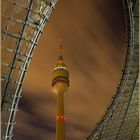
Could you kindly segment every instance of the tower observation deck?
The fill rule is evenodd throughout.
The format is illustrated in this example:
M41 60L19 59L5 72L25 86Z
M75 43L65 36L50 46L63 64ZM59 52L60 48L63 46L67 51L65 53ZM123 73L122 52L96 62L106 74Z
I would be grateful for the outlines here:
M137 0L123 0L123 2L125 13L126 21L126 25L127 41L126 39L127 46L127 50L124 68L122 72L122 77L119 85L117 88L117 92L113 98L112 97L112 102L110 106L107 109L107 110L95 128L87 138L87 140L138 140L139 138L139 83L138 79L139 71L139 22L139 1Z
M6 140L11 140L13 135L13 130L15 122L16 111L18 110L18 104L21 97L22 89L24 81L25 76L27 72L31 59L32 59L34 50L36 47L41 34L42 34L44 27L48 21L50 15L54 9L56 4L57 0L18 0L20 1L14 0L3 0L2 3L2 22L1 26L2 46L2 66L1 79L2 93L2 97L1 101L2 127L1 139Z

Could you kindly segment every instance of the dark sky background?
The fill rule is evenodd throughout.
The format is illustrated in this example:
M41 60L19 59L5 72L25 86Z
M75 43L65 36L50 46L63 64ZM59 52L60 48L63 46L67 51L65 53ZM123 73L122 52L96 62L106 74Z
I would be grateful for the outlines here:
M64 42L64 60L68 67L70 72L70 84L71 86L69 90L65 95L65 114L67 119L66 122L66 140L85 140L86 138L91 132L105 111L107 106L111 103L112 97L115 93L116 89L121 77L121 71L124 64L126 48L125 43L125 30L123 12L121 0L59 0L56 7L51 16L49 22L45 28L43 34L40 39L39 44L35 50L34 56L31 62L24 86L23 95L22 99L20 101L19 110L16 117L16 126L14 130L14 140L55 140L55 120L57 109L56 95L51 92L51 73L57 61L58 55L58 42L59 38L63 38Z

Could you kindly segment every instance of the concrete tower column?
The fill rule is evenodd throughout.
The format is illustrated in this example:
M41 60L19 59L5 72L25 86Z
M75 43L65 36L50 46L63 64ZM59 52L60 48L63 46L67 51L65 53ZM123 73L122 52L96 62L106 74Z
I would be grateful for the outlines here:
M64 94L63 93L59 93L57 98L57 102L58 110L56 120L57 121L56 124L56 140L65 140L65 123L64 108Z

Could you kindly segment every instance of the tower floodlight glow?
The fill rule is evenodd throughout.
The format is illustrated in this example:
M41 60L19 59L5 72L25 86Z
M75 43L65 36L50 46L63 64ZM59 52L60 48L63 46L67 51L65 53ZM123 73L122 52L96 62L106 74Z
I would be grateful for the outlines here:
M53 68L52 77L52 91L57 94L57 107L58 107L56 119L56 140L65 140L65 124L64 107L64 93L68 90L69 86L69 72L66 66L66 65L63 60L62 52L63 50L62 46L62 42L61 40L59 47L59 51L60 55L59 56L58 61L54 69Z

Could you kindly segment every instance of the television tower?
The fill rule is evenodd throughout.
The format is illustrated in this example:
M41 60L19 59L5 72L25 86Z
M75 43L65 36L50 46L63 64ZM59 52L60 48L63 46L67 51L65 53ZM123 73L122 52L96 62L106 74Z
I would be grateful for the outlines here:
M60 47L59 53L60 51L59 59L58 57L58 62L53 70L52 75L52 88L53 92L57 94L57 107L58 107L56 119L56 140L65 140L65 123L64 106L64 93L68 90L69 86L69 72L63 60L62 51L62 40L59 47Z

